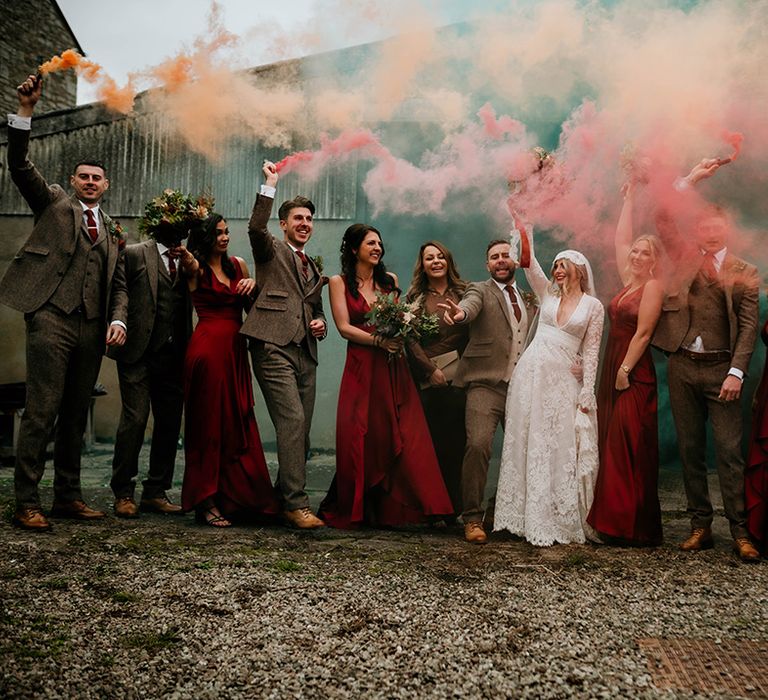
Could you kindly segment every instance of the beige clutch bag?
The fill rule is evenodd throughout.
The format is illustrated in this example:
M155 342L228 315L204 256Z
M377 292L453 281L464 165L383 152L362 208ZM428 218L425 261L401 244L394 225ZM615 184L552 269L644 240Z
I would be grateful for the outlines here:
M453 350L430 358L432 362L436 365L436 368L442 371L448 383L451 383L455 377L459 362L459 355L457 350ZM432 387L428 379L420 383L420 389L426 389Z

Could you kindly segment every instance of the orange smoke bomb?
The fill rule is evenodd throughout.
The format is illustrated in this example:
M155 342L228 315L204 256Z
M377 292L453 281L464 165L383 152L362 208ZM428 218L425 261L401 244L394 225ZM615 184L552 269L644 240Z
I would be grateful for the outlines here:
M108 108L126 114L132 110L135 96L135 90L130 79L126 86L119 88L112 78L102 73L102 66L85 58L73 49L67 49L57 56L53 57L39 66L38 74L41 78L51 73L60 72L72 69L76 70L87 82L98 83L98 95L100 100L104 101Z
M54 72L61 72L73 68L77 68L86 73L85 77L89 80L93 80L101 69L101 66L83 57L75 49L66 49L61 55L53 57L42 64L39 68L39 73L44 76Z

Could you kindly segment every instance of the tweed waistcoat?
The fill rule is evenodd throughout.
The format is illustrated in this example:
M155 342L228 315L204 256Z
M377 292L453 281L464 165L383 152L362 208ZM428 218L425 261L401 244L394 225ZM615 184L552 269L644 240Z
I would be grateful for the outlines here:
M96 244L92 243L84 229L80 230L70 264L49 301L64 313L70 314L81 305L88 320L104 317L105 312L104 305L104 291L106 274L107 244L105 233L102 226Z
M307 305L302 304L302 324L298 327L294 336L290 342L300 344L306 337L306 330L313 317L307 315ZM317 284L319 278L314 272L312 267L308 267L309 273L308 279L303 282L303 292L306 293ZM294 254L297 259L299 270L301 269L301 264L297 256Z
M529 327L529 312L524 303L520 303L521 313L522 311L520 322L515 318L514 314L508 314L509 322L513 331L513 335L509 357L509 362L505 379L508 382L526 346L525 342Z
M148 345L148 349L153 352L158 350L171 339L180 348L186 346L186 320L185 315L187 305L183 287L185 281L181 275L177 275L176 280L172 281L162 261L159 266L159 271L157 289L157 298L153 328Z
M687 347L695 341L696 337L701 336L705 351L730 350L730 330L726 298L722 285L715 281L710 283L700 272L691 285L688 298L690 321L689 328L681 346Z

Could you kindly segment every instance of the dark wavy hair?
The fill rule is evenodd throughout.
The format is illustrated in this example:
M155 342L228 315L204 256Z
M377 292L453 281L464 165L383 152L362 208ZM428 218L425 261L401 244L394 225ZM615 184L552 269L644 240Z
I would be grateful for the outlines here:
M198 261L202 268L208 268L208 259L215 244L218 235L217 226L219 222L226 221L221 214L213 213L198 226L192 229L187 242L187 247ZM225 274L232 280L236 277L235 265L225 252L221 260L222 268Z
M364 239L369 232L377 233L381 242L381 234L377 229L369 225L361 223L356 223L348 227L344 233L340 249L341 273L353 298L357 299L359 295L356 273L357 253ZM382 253L378 263L373 270L374 286L387 293L394 291L398 292L402 291L396 286L393 277L389 275L383 262L385 251L383 241L381 245Z
M444 256L447 267L447 277L448 289L460 297L464 294L468 284L460 275L451 252L444 244L435 240L430 240L421 245L414 268L412 277L406 297L410 301L416 301L423 302L423 298L429 289L429 282L423 264L423 258L424 250L430 246L437 248Z

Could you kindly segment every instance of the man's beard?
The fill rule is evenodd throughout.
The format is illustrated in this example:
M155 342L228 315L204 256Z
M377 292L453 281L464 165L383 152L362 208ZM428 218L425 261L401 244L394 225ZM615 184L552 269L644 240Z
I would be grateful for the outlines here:
M503 271L494 271L491 276L496 281L502 283L507 283L512 282L514 278L515 268L511 268ZM499 273L503 273L503 277L499 277Z

